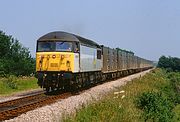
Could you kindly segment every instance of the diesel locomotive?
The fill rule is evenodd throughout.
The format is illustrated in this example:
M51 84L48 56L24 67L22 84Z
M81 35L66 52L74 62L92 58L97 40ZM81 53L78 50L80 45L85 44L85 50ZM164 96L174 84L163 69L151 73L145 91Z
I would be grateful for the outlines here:
M153 62L139 57L135 56L133 52L122 50L118 48L114 49L101 45L100 45L94 41L81 37L77 35L65 32L59 31L55 31L57 32L52 32L44 35L37 40L36 57L36 69L38 80L38 85L45 89L47 92L60 89L73 90L83 87L88 86L95 83L100 82L107 80L114 79L141 71L146 70L153 67Z

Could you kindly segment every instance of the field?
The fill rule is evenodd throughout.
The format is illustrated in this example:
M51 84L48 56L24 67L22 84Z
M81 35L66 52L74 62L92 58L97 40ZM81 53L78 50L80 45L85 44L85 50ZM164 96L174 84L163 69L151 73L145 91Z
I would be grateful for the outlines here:
M157 69L139 79L135 79L124 86L119 88L116 92L111 93L102 100L97 103L94 103L78 111L76 115L71 116L64 119L65 122L74 122L78 121L82 122L86 121L87 122L93 122L98 121L102 122L106 121L121 122L119 121L126 122L133 122L154 121L174 121L172 122L180 121L180 96L177 88L179 87L180 83L180 73L167 73L163 70ZM174 79L174 81L171 80Z
M39 88L37 84L37 79L33 77L21 77L19 78L14 76L10 76L6 78L0 78L0 96L5 96L13 94L19 92L29 90L35 89Z

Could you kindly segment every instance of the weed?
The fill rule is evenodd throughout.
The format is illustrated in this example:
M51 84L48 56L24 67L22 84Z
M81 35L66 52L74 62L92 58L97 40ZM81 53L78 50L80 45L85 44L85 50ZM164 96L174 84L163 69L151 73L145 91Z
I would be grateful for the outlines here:
M145 92L141 94L137 99L136 104L137 102L137 107L144 111L143 116L146 122L147 120L160 121L167 122L171 120L173 116L172 110L173 106L173 105L164 95L163 97L161 93L151 92Z
M172 118L172 122L180 122L180 104L178 105L173 109L174 115L173 120Z
M12 89L18 89L17 82L17 77L12 75L8 76L4 81L5 84L8 84L6 85Z
M174 72L170 73L169 73L167 77L168 77L171 82L172 92L173 92L175 97L174 96L175 101L174 99L175 103L176 104L180 104L180 73Z

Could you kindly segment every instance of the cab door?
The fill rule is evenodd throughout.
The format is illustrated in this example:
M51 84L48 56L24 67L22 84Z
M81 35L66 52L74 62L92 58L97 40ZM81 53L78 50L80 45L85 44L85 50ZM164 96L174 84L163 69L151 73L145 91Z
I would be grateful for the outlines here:
M80 72L80 46L78 42L75 42L74 45L74 72Z

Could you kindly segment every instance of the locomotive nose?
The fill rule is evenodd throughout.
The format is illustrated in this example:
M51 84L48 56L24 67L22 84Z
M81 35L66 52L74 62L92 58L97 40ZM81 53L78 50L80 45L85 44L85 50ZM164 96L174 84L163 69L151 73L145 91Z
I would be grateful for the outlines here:
M73 53L71 54L70 54L66 52L54 52L56 53L50 52L52 53L48 52L45 52L41 53L37 53L36 69L38 71L72 71L73 69L73 61L74 61L73 57Z

